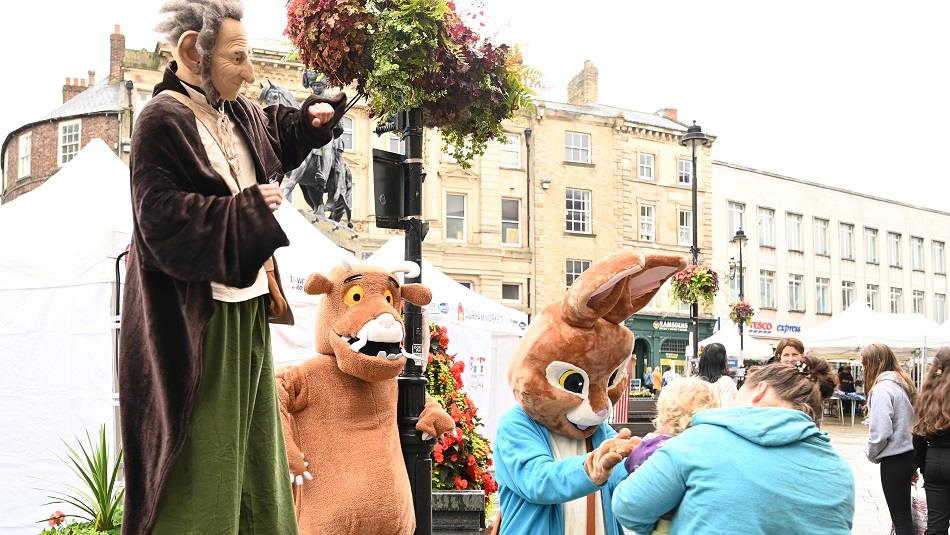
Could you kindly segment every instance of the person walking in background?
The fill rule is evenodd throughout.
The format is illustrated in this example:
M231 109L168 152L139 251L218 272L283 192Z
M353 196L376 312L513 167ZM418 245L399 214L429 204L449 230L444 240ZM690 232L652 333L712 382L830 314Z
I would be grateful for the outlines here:
M663 386L669 385L674 381L680 377L672 368L668 366L664 366L664 371L662 375L662 382Z
M652 372L654 391L656 395L661 391L662 387L662 378L661 369L658 365Z
M915 403L915 420L913 432L919 450L916 455L924 478L924 488L926 492L928 515L926 535L946 535L950 529L950 347L943 347L938 351Z
M805 349L803 344L798 338L783 338L778 343L773 357L768 362L768 364L778 363L789 364L793 364L797 359L805 354Z
M653 379L653 374L652 367L647 367L643 375L643 380L644 388L650 391L651 394L655 394L654 384Z
M885 344L876 343L864 348L860 354L866 377L869 417L869 435L864 450L867 457L872 463L879 463L883 492L897 535L915 535L911 506L911 482L916 469L911 428L914 417L913 403L916 392L914 384L907 372L899 364L892 350Z
M735 398L734 406L700 411L692 419L692 425L681 434L671 438L617 487L612 499L613 511L624 527L643 535L651 533L661 516L675 508L670 527L670 534L732 535L736 533L816 535L851 535L856 485L851 469L832 447L828 435L818 428L823 402L834 393L833 373L825 360L805 356L797 366L776 365L753 368ZM759 504L744 508L741 520L737 519L735 507L740 504Z
M727 352L725 347L717 342L705 346L700 358L698 368L698 377L703 380L712 384L722 406L729 406L737 391L735 383L727 374Z

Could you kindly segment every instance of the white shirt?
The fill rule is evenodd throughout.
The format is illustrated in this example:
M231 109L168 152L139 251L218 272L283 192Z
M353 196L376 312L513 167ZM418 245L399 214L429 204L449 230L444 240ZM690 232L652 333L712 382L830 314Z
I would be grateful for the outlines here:
M587 497L585 496L563 504L565 535L587 535ZM585 440L579 440L548 432L550 442L553 454L558 461L569 458L588 454ZM605 535L603 509L601 492L597 491L594 496L596 535Z
M678 374L671 369L662 374L662 378L668 385L674 381L679 377Z
M232 136L240 165L239 183L234 180L231 174L227 160L218 143L202 122L196 118L197 128L209 160L214 170L223 177L233 195L237 195L242 190L257 184L255 165L248 145L243 136L233 121L230 122ZM212 296L214 300L226 302L242 302L269 293L266 271L262 266L255 281L249 287L243 288L231 287L217 282L211 281ZM182 84L190 97L203 108L211 109L204 95L186 85Z
M713 384L713 389L716 391L720 401L720 406L725 407L730 405L737 393L737 388L735 382L729 376L723 375Z

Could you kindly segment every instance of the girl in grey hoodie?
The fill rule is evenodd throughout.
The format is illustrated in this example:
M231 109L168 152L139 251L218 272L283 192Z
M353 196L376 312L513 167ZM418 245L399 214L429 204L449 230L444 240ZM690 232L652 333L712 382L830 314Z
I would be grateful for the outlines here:
M914 421L913 398L916 392L912 379L900 366L892 350L885 344L873 344L862 349L861 356L868 386L869 435L865 450L866 457L873 463L880 463L882 488L897 535L915 535L911 512L911 481L916 469L911 429Z

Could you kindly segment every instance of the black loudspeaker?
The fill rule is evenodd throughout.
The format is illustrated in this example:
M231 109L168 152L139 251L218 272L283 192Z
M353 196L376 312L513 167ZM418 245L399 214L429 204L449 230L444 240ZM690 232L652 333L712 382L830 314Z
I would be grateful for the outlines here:
M387 228L398 229L402 228L401 220L405 214L405 198L406 168L404 164L405 156L401 154L373 148L373 173L376 226L380 228Z

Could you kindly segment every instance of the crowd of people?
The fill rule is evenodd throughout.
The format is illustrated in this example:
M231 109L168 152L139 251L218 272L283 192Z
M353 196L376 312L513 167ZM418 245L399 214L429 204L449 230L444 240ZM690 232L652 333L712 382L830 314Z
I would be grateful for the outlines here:
M883 492L896 535L920 533L913 522L911 490L922 474L928 509L926 534L947 534L950 517L950 346L938 350L920 391L888 345L871 344L860 355L864 381L857 380L851 366L840 366L836 373L825 359L807 353L800 339L782 339L767 365L751 369L739 389L729 374L726 348L718 343L704 347L694 377L646 382L647 388L658 391L656 430L646 436L625 462L630 473L613 494L613 509L621 525L640 534L689 533L734 533L731 509L722 504L756 503L773 505L750 509L741 532L850 533L854 514L855 486L851 469L832 447L827 434L819 430L827 401L836 395L865 413L868 435L864 450L868 460L879 465Z

